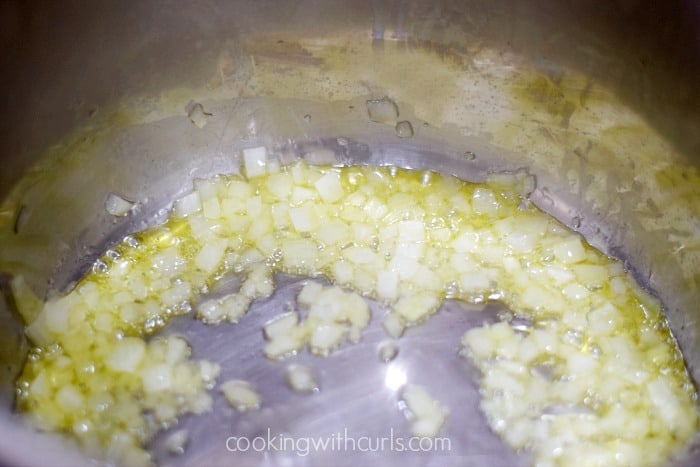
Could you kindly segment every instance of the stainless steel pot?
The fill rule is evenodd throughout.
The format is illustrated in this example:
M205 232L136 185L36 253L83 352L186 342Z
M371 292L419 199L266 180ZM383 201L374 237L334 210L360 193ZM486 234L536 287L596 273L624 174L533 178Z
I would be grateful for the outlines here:
M9 274L23 274L39 294L67 288L110 242L153 221L176 195L184 192L193 178L233 169L236 149L259 142L311 158L344 157L348 163L385 162L439 169L477 180L489 171L525 167L539 178L534 201L606 252L623 259L639 280L663 300L668 318L695 381L700 381L700 141L700 35L700 8L695 2L589 1L342 1L249 2L207 1L191 3L157 0L141 2L2 2L0 78L2 92L0 198L0 271L4 288ZM26 430L12 410L13 385L28 347L8 301L0 301L0 343L2 412L0 416L0 460L10 465L67 465L82 459L52 438ZM364 101L386 95L398 104L402 118L411 121L416 134L409 140L398 140L392 129L368 121ZM116 219L104 210L104 201L110 192L139 203L139 215ZM202 105L206 126L193 125L195 102ZM515 462L510 454L488 454L491 463ZM695 466L700 459L697 441L684 463ZM494 451L507 449L490 440Z

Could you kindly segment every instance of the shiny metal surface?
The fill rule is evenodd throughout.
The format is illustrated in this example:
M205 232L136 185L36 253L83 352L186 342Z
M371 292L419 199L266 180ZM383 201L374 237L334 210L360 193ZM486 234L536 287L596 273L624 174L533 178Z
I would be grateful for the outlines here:
M262 410L239 414L229 406L220 394L216 394L213 413L198 417L189 417L154 442L152 447L162 465L291 465L309 466L374 464L391 462L409 466L455 466L469 464L513 466L527 465L525 456L518 457L495 435L484 428L486 422L478 408L479 398L475 369L459 354L459 338L469 328L498 320L498 313L505 310L495 304L484 307L467 306L456 302L447 302L437 315L422 326L410 330L397 342L398 354L391 362L383 362L378 355L378 346L387 338L380 321L385 312L380 305L372 302L372 321L363 334L360 344L345 346L327 358L314 356L305 351L287 361L272 362L265 359L262 352L264 340L261 330L265 322L280 314L285 303L294 301L304 281L298 278L279 277L275 295L268 300L256 304L239 324L209 327L192 321L191 317L175 320L165 331L185 336L193 345L195 358L205 358L222 364L221 380L242 379L251 383L264 401ZM405 383L423 385L451 411L435 444L426 444L423 451L417 443L408 450L411 438L410 425L400 408L401 391ZM284 370L291 362L304 364L314 372L320 387L319 393L297 394L285 382ZM170 454L164 446L168 434L182 428L189 429L191 440L183 456ZM309 449L306 442L328 443L326 449ZM247 448L249 441L262 449ZM384 449L379 449L382 437L386 439ZM283 436L290 440L283 446ZM231 438L245 438L243 443Z
M0 94L2 101L0 160L0 286L6 299L6 278L23 273L39 294L67 288L108 244L162 216L172 198L190 189L192 178L236 170L238 149L264 143L291 157L302 156L318 162L383 163L430 168L477 180L491 170L526 168L539 179L533 200L603 250L618 257L665 303L669 320L695 381L700 380L700 225L700 85L700 9L696 2L678 0L659 4L634 0L601 3L584 1L339 1L258 2L205 0L187 5L167 0L136 2L41 1L0 3ZM195 355L225 362L225 375L252 379L281 411L234 417L219 405L213 417L182 420L193 432L193 443L184 458L168 458L155 440L154 449L166 463L286 464L287 457L248 458L225 451L225 439L239 429L257 433L264 426L308 436L336 430L335 425L382 434L391 426L407 428L393 395L382 385L388 366L374 358L378 331L374 325L361 344L327 360L301 355L321 368L323 391L307 398L292 394L279 384L281 365L249 359L260 349L259 325L299 284L285 281L276 301L259 304L239 327L207 328L185 319L171 325L195 343ZM443 312L402 339L395 362L417 378L444 382L439 389L453 412L445 432L458 447L452 456L386 458L401 463L512 465L519 461L479 421L472 370L456 354L456 339L477 320L494 319L492 311ZM21 421L11 410L13 386L26 346L8 300L0 300L0 390L0 461L14 465L73 464L79 460L50 438L21 429ZM398 140L392 128L369 122L364 102L390 95L417 133L411 140ZM138 215L117 219L104 212L104 199L113 192L139 203ZM211 116L202 130L188 120L185 109L190 100L200 102ZM289 457L302 465L324 465L330 458ZM698 464L700 443L680 465ZM359 463L380 461L370 455L350 458ZM351 416L328 419L332 407ZM368 360L362 368L347 363L352 359ZM447 359L429 358L439 348Z

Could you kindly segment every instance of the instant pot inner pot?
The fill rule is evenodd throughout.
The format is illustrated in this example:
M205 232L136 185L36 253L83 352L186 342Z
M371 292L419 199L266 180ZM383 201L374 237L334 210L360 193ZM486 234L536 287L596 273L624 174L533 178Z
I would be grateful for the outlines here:
M537 180L529 201L585 237L591 245L620 260L642 286L660 299L693 381L700 381L700 323L697 303L699 252L698 92L697 8L676 1L653 8L638 2L614 2L592 9L587 2L545 2L541 8L507 2L299 2L284 12L276 2L209 2L197 11L154 0L130 6L28 3L35 11L7 1L2 7L10 27L0 43L8 56L1 69L4 104L0 218L0 428L0 463L10 465L91 464L91 460L52 434L36 432L14 408L16 384L29 350L9 283L19 275L42 300L67 292L99 263L97 258L128 235L164 222L174 201L190 191L195 180L240 172L242 149L261 147L283 165L299 159L318 165L390 166L433 171L479 183L494 173L527 173ZM472 465L530 465L529 451L515 452L489 428L482 410L478 368L460 354L460 339L468 329L513 319L511 311L494 300L476 306L448 299L434 315L396 341L397 353L386 347L382 304L367 299L373 315L358 344L343 346L327 358L300 351L293 361L313 369L320 389L308 395L293 391L284 383L287 363L264 358L262 326L292 303L308 278L279 274L273 296L255 302L241 323L208 326L188 315L173 318L153 336L183 335L192 346L192 359L221 363L220 382L241 377L253 385L265 401L259 410L235 413L216 389L211 413L185 416L148 442L148 448L160 465L324 465L333 464ZM398 449L394 440L410 437L410 425L397 394L406 382L422 385L449 410L449 416L431 449ZM690 448L671 465L700 465L700 435L697 430ZM184 428L190 438L183 453L173 453L173 435ZM332 447L309 449L312 440L336 438ZM389 437L391 449L378 449L370 443ZM216 292L223 294L238 287L234 279Z
M293 360L314 370L320 389L312 395L292 391L284 381L288 362L264 359L262 327L292 304L307 278L278 274L273 296L254 302L246 317L236 324L205 325L190 314L174 318L153 336L183 335L192 347L192 359L215 361L223 367L219 381L243 378L255 387L264 402L262 409L234 414L221 393L213 390L214 404L211 414L182 416L176 425L161 432L147 446L161 465L216 465L234 462L244 465L324 465L338 461L339 450L349 463L398 462L407 465L464 465L465 461L489 465L530 465L530 454L514 451L489 429L480 404L479 371L459 353L460 338L471 328L512 319L512 312L497 302L474 305L447 300L436 315L408 331L395 343L398 353L385 362L380 355L388 337L381 324L385 311L381 304L368 299L373 317L359 344L345 346L325 358L302 350ZM272 159L288 165L300 158L312 164L347 166L390 166L434 171L475 182L484 181L491 173L524 171L508 154L474 138L467 146L450 146L451 135L412 117L415 133L406 139L398 136L395 126L371 120L364 101L337 106L298 100L241 99L233 101L205 101L202 106L208 115L206 125L198 125L186 112L157 122L116 131L101 139L91 150L112 155L92 159L91 196L74 197L69 185L80 172L73 169L52 175L54 184L69 193L73 209L44 209L46 197L53 195L42 190L28 190L16 220L18 235L32 238L31 231L57 234L50 226L60 222L69 241L55 252L61 258L50 279L49 289L67 291L94 266L100 255L127 235L164 221L173 200L192 189L193 181L217 174L241 173L241 149L265 144ZM370 446L349 448L344 444L357 442L360 437L375 440L411 437L404 412L397 409L398 396L407 381L429 387L432 395L449 409L449 419L436 439L443 444L424 450L388 450ZM580 220L594 217L583 207L558 198L539 181L529 199L573 228L602 243L607 227ZM114 215L109 200L114 194L134 204L128 215ZM172 435L186 428L189 440L183 453L173 454ZM327 449L312 449L304 442L337 437ZM239 282L233 280L218 287L217 296L236 291ZM259 444L242 446L240 439ZM627 264L634 266L634 258L623 258ZM80 156L69 164L80 163ZM28 269L27 278L35 281Z

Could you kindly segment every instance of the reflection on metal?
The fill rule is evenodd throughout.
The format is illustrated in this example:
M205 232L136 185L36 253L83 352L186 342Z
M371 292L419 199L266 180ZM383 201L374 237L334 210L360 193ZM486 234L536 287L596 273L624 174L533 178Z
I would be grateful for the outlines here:
M405 370L396 364L392 364L387 368L384 383L385 387L392 391L396 391L405 385L407 381L407 376Z

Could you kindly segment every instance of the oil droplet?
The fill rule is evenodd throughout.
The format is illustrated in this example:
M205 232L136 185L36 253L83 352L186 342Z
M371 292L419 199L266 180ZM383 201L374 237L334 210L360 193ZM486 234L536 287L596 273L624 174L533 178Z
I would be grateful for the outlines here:
M396 124L395 129L397 136L401 138L409 138L414 135L414 131L412 126L409 121L401 121Z
M92 267L93 273L104 273L108 272L109 268L107 264L103 261L99 259L94 262Z
M476 155L474 152L470 151L465 151L464 154L465 159L471 161L475 160L477 156Z
M531 332L533 327L533 322L529 318L525 317L518 316L511 319L511 325L514 330L515 331L521 334L527 334Z
M123 242L128 246L132 248L135 248L139 246L139 242L134 236L128 235L124 237Z
M398 348L394 341L390 340L384 340L379 344L377 349L379 358L381 362L387 363L393 360L397 356L398 352Z
M272 254L271 257L272 261L276 263L282 260L283 256L283 254L282 250L278 249L275 249Z
M564 335L564 339L568 342L573 345L580 345L582 340L582 334L581 332L574 329L567 329Z
M397 105L388 97L383 97L385 98L366 100L366 106L370 120L374 122L390 124L394 125L396 122L399 114Z
M120 258L120 255L118 251L111 249L110 249L106 251L105 256L113 260L116 260Z
M446 285L445 290L445 295L446 299L451 299L455 298L459 295L460 291L459 284L455 281L451 281Z

